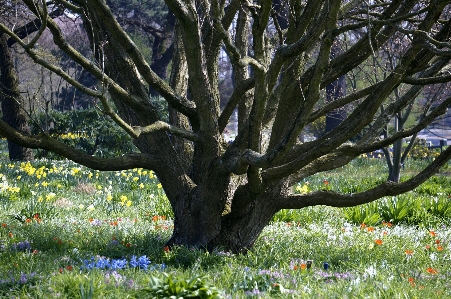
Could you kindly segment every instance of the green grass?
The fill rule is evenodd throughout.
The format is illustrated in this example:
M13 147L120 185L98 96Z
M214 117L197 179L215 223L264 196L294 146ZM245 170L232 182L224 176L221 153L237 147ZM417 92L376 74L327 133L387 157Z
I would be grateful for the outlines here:
M286 210L279 212L265 229L252 250L245 255L235 255L218 250L211 253L181 247L165 250L164 243L170 237L172 226L170 206L154 175L147 171L136 169L128 171L102 173L90 170L67 161L39 161L29 164L2 162L0 168L0 298L154 298L163 298L175 294L182 296L197 294L198 298L279 298L449 298L451 294L451 235L448 209L451 181L447 176L437 176L408 194L394 198L387 198L367 206L356 207L359 211L322 207L312 207L300 210ZM345 192L358 192L386 179L386 170L382 161L375 159L362 159L334 172L320 174L299 183L299 192L308 192L324 188ZM107 258L111 261L125 259L130 263L127 269L88 269L83 261L89 261L93 258L95 262ZM146 256L151 262L146 269L129 266L133 256ZM423 161L408 164L403 174L407 177L423 167ZM362 224L361 218L378 214L380 219ZM307 270L308 260L313 264ZM330 268L324 270L325 262Z

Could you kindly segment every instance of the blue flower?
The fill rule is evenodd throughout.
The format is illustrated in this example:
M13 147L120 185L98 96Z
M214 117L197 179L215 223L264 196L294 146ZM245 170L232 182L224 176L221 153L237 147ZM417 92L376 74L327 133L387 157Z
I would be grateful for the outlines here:
M138 259L138 263L139 267L145 270L146 270L151 262L147 257L148 256L144 255L142 256Z
M125 269L127 267L127 263L128 263L126 259L113 259L111 262L111 269Z
M20 242L16 244L13 244L12 248L20 251L24 251L32 249L31 248L31 244L27 241L22 241L24 242Z
M96 262L95 267L99 269L107 269L111 267L111 265L110 260L104 257L100 257Z
M138 267L139 264L138 263L137 258L134 254L131 258L130 262L130 266L134 268Z

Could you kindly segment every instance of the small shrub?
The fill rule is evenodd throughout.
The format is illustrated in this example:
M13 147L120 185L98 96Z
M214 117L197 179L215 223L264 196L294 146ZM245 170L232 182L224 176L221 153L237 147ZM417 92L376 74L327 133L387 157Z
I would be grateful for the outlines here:
M381 222L382 219L379 213L377 203L373 201L372 203L346 208L343 209L343 215L346 219L352 223L356 224L360 224L364 223L371 226L376 225Z
M215 287L208 285L205 281L205 277L196 276L191 279L186 279L183 277L163 273L164 277L161 279L150 275L150 286L137 291L135 298L187 298L206 299L223 298Z
M394 224L406 221L408 216L413 214L412 209L416 207L411 203L416 202L412 198L406 197L393 197L391 198L386 198L379 201L379 208L380 214L385 222L390 222Z

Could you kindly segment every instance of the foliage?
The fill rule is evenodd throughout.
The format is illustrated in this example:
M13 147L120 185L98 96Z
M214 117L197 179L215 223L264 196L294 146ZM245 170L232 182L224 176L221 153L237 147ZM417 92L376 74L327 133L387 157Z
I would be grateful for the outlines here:
M205 282L205 277L196 276L190 279L185 278L180 276L163 273L163 277L162 279L152 276L149 277L149 286L138 291L135 298L186 298L207 299L222 298L216 288L209 285Z
M74 110L65 112L53 111L49 112L48 115L41 113L37 118L36 122L31 122L32 130L35 134L41 132L42 128L49 127L51 123L53 126L50 130L51 136L89 154L105 157L117 156L135 150L131 138L120 127L107 117L103 115L96 109L87 109L83 110ZM57 156L49 151L38 150L37 157L56 158Z
M404 196L405 197L395 197L379 200L379 210L383 219L388 222L391 222L396 224L404 221L409 215L409 211L416 209L416 207L412 205L412 200Z
M363 223L372 226L380 223L382 219L381 215L379 213L378 207L377 203L371 203L369 204L346 208L343 210L344 216L347 220L351 221L352 223L359 224Z

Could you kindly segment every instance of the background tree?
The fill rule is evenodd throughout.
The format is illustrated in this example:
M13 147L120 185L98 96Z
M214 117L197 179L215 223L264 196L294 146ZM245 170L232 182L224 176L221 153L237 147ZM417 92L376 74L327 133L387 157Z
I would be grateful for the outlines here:
M12 52L10 48L11 44L8 43L9 36L0 31L0 97L3 120L12 127L23 133L31 133L27 121L27 117L24 106L24 100L20 91L18 74L15 66ZM23 147L13 142L8 140L9 160L33 160L34 157L31 149ZM0 11L2 21L7 21L7 16L10 16L14 9L21 11L14 3L8 3L4 1L0 1L1 6ZM24 26L17 26L16 33L20 35L26 26L27 17L21 19L18 24ZM15 13L16 20L9 20L11 25L17 25L17 13Z
M451 20L441 18L448 9L451 1L428 1L395 0L381 2L298 0L287 1L287 29L283 30L270 21L273 9L272 1L195 1L165 0L166 4L175 17L174 54L169 83L157 75L103 0L80 1L56 0L74 14L81 16L92 47L92 57L85 57L67 41L59 25L48 16L48 7L42 1L22 0L30 12L36 15L51 32L54 43L76 63L92 74L100 82L98 90L85 86L72 77L57 64L46 59L47 49L34 47L40 36L41 30L31 39L21 39L4 23L0 24L0 30L11 36L36 63L50 70L86 94L97 98L104 111L132 137L139 152L108 158L94 157L59 142L46 135L32 136L21 133L0 120L0 133L14 142L25 146L50 150L91 168L102 170L117 170L141 167L155 171L171 204L174 214L174 232L167 245L181 244L211 249L217 246L236 252L244 251L251 247L265 226L276 212L285 208L301 208L314 205L351 206L373 201L384 196L400 194L416 187L438 171L451 158L451 148L447 149L428 166L411 178L401 183L389 181L359 193L343 194L325 190L304 194L293 194L293 185L309 176L345 165L363 153L384 147L418 132L443 113L451 102L451 98L445 98L419 122L384 139L379 139L380 133L396 114L409 105L412 97L402 96L388 103L389 96L403 83L418 86L450 81L451 77L442 71L450 60ZM324 88L338 78L356 70L369 59L381 59L376 53L397 33L403 34L409 43L397 64L385 77L374 83L362 82L352 93L328 103L324 101ZM317 140L298 144L298 137L307 125L343 106L348 113L342 123ZM226 48L235 76L235 87L224 110L220 109L218 58L222 47ZM222 134L235 107L239 109L239 131L232 143L224 142ZM334 41L357 29L362 32L359 38L352 39L348 48L331 60L330 56ZM165 122L149 95L150 87L158 92L169 105L170 118ZM237 26L232 35L229 30L235 19ZM353 143L348 141L357 135L360 139Z
M26 134L30 132L27 121L27 116L24 109L22 97L19 88L18 76L15 68L11 51L7 43L7 35L0 32L0 97L3 119L7 124L21 132ZM13 142L8 140L9 160L15 160L26 161L33 160L33 153L31 149L23 147Z

